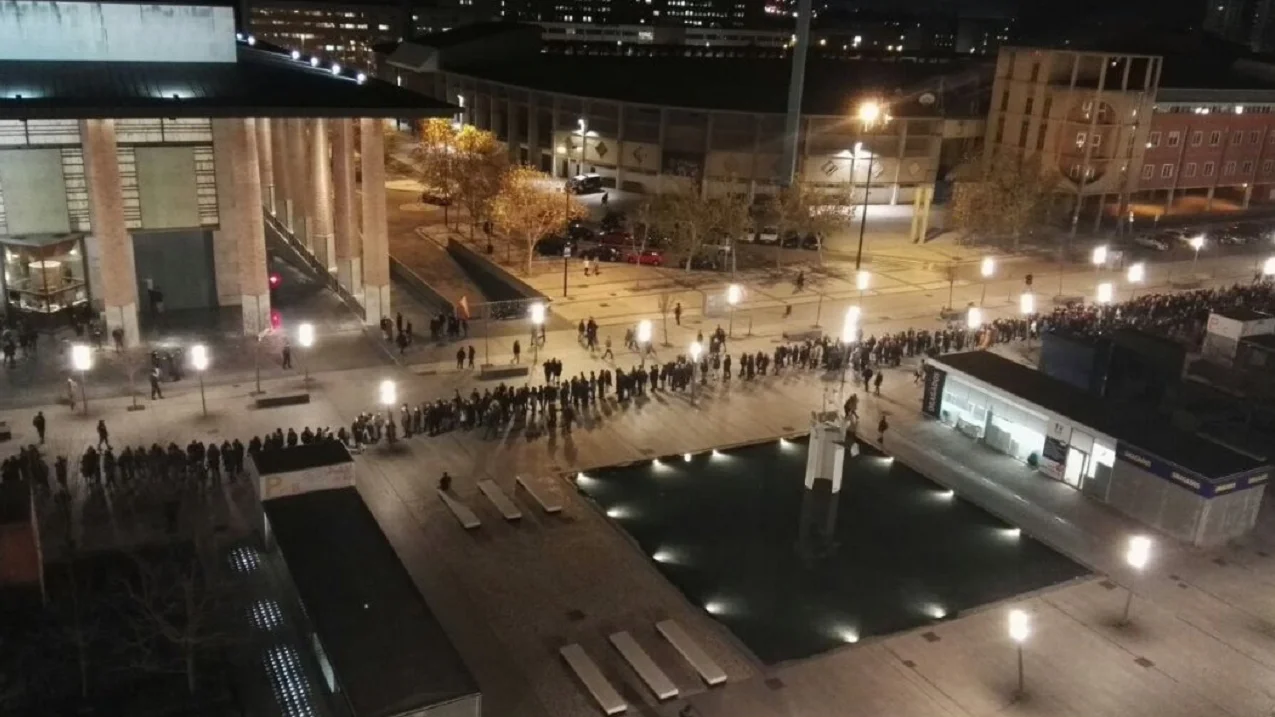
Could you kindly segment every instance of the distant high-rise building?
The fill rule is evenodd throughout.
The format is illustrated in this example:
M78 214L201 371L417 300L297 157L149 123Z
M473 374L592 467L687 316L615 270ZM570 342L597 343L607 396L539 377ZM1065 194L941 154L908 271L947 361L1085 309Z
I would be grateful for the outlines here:
M1262 52L1275 50L1275 0L1209 0L1205 14L1204 27L1206 31L1227 41L1247 47L1255 51Z
M506 20L537 23L544 22L620 25L636 25L739 28L756 26L764 22L767 15L767 5L779 5L781 0L501 0L497 12Z

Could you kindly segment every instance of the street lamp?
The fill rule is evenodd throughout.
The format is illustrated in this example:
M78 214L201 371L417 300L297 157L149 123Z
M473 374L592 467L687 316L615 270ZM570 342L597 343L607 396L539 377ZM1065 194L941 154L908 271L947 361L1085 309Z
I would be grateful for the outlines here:
M1270 257L1265 260L1262 266L1262 275L1269 278L1270 277L1275 276L1275 257Z
M202 407L204 416L208 416L204 382L204 373L209 365L209 354L206 346L202 344L197 344L191 347L191 365L198 375Z
M1108 257L1108 247L1105 245L1101 245L1094 248L1092 252L1091 259L1096 271L1106 264Z
M1024 610L1015 609L1010 611L1008 618L1008 630L1010 638L1016 643L1017 653L1018 678L1017 697L1022 697L1025 691L1024 676L1023 644L1029 638L1031 630L1030 625L1030 618Z
M397 390L396 383L392 380L386 379L379 384L378 397L380 405L384 406L388 408L397 405Z
M533 347L533 366L538 363L538 353L540 332L546 318L545 311L545 305L541 302L535 302L531 304L529 313L531 324L531 343Z
M1099 304L1108 304L1112 302L1114 290L1111 282L1101 282L1096 288L1096 299Z
M1137 262L1129 267L1126 274L1127 282L1132 285L1130 297L1131 301L1136 295L1136 286L1144 282L1146 273L1144 262Z
M577 175L583 174L583 163L586 158L587 126L587 121L584 117L580 117L577 121L581 138L580 159L577 165Z
M856 118L865 133L870 132L875 128L886 124L892 119L888 111L888 107L876 99L869 99L860 104L856 112ZM873 172L875 154L868 149L868 167L865 183L858 244L855 267L856 271L861 268L866 222L867 209ZM856 150L857 155L861 145L857 143Z
M692 341L689 347L689 351L692 363L691 386L691 403L694 407L696 400L696 387L695 374L698 369L700 357L702 353L702 344L698 341Z
M858 338L861 310L860 306L851 306L847 308L843 323L841 337L842 348L840 389L841 395L844 395L844 386L846 374L850 361L850 347Z
M985 301L987 280L993 276L995 272L996 264L994 257L984 257L981 262L980 268L980 272L982 279L982 290L979 305L983 306Z
M971 330L977 330L982 326L983 320L983 316L982 309L978 307L969 307L967 314L967 328Z
M72 368L80 373L81 399L84 414L87 415L88 409L86 390L86 372L92 368L93 360L91 348L86 344L78 343L71 346L71 358Z
M1127 564L1135 570L1139 572L1148 564L1151 547L1151 539L1140 534L1129 538L1125 557ZM1122 618L1120 624L1126 626L1129 622L1133 593L1130 586L1127 590L1127 597Z
M307 322L299 325L297 336L298 345L305 349L307 354L303 360L303 373L304 371L303 385L308 388L309 382L308 350L314 345L315 339L315 333L313 324Z
M1199 253L1205 244L1205 236L1202 234L1191 238L1189 242L1189 245L1194 251L1192 266L1192 273L1194 274L1197 266Z
M641 352L641 365L644 366L646 353L649 349L649 344L652 334L652 325L650 320L643 319L638 323L637 330L637 338L640 354Z
M742 287L738 284L730 284L727 288L726 297L729 307L728 336L733 338L733 318L736 305L741 301L743 293Z

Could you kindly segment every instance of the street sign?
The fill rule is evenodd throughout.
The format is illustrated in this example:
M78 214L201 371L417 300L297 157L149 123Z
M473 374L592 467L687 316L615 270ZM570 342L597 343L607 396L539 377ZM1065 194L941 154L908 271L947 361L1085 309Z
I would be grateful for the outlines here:
M571 248L568 244L568 246L564 246L563 250L563 254L564 258L571 258Z

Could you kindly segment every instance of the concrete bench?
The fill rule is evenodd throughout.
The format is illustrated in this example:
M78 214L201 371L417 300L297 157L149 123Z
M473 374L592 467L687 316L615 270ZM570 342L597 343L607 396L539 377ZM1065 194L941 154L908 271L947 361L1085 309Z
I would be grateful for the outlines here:
M627 709L627 705L617 691L603 675L600 669L579 644L574 643L560 648L559 652L572 670L584 685L597 704L601 707L606 715L614 715L624 713Z
M667 700L678 696L679 689L626 630L609 635L609 640L647 685L659 700Z
M509 497L492 480L482 480L477 483L479 489L495 506L507 521L513 521L521 519L522 513Z
M725 672L719 667L697 643L692 640L679 624L670 619L662 621L656 624L656 628L696 671L707 685L712 686L725 683L727 679Z
M294 405L308 404L310 401L310 395L307 391L306 393L274 395L269 395L260 397L255 400L256 407L260 409Z
M515 476L516 486L522 487L534 500L542 509L545 513L552 514L562 512L562 506L541 487L537 486L533 479L529 479L523 476Z
M529 376L530 372L530 365L526 364L483 364L480 368L479 378L482 380L490 380L523 377Z
M465 529L470 530L475 529L481 526L481 522L473 511L461 502L457 500L441 489L436 489L437 493L444 503L458 520Z

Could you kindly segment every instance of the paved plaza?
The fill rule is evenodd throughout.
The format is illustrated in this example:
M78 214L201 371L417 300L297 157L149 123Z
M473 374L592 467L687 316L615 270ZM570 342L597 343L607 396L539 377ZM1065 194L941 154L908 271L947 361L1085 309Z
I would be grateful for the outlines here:
M486 441L475 431L414 438L393 449L376 446L358 458L359 489L478 679L485 695L486 715L588 716L599 712L558 658L555 648L574 641L584 646L637 711L673 715L688 701L703 715L1073 715L1258 715L1275 709L1275 607L1267 584L1275 580L1275 522L1266 514L1249 540L1225 549L1199 554L1158 540L1152 564L1140 579L1125 574L1119 563L1119 546L1139 526L917 414L919 393L906 366L887 370L883 396L862 401L863 426L874 426L879 410L891 416L886 449L908 464L1096 571L1098 576L1012 602L1032 613L1034 632L1026 647L1027 697L1014 700L1015 652L1005 633L1006 604L954 616L910 632L854 645L811 659L765 669L721 626L662 579L645 556L562 477L595 467L752 441L804 430L832 382L817 374L791 374L711 388L692 407L686 394L659 394L624 408L610 403L587 415L572 434L529 439L521 432ZM394 378L405 402L447 396L475 385L474 374L434 365L385 366L316 373L312 404L260 411L251 409L250 384L216 382L208 391L210 417L202 418L198 393L189 382L144 412L126 412L127 398L98 398L86 418L48 405L50 449L69 451L92 441L95 421L104 417L117 439L138 442L247 437L277 428L346 424L372 403L379 380ZM525 517L520 524L506 524L475 485L489 477L512 495L514 475L532 476L557 492L567 506L561 516L546 516L520 497ZM620 628L630 631L674 680L685 698L659 706L605 640ZM709 690L653 630L666 617L678 620L729 674L728 686ZM483 528L467 533L439 501L433 486L444 469L456 477L454 492L479 514ZM542 355L557 355L570 373L604 367L563 332L556 332ZM0 412L16 431L15 443L31 441L30 408ZM1134 625L1115 626L1126 595L1118 585L1134 585ZM732 343L731 350L770 350L772 334ZM295 378L266 380L268 391L292 390ZM117 530L94 523L88 530Z

